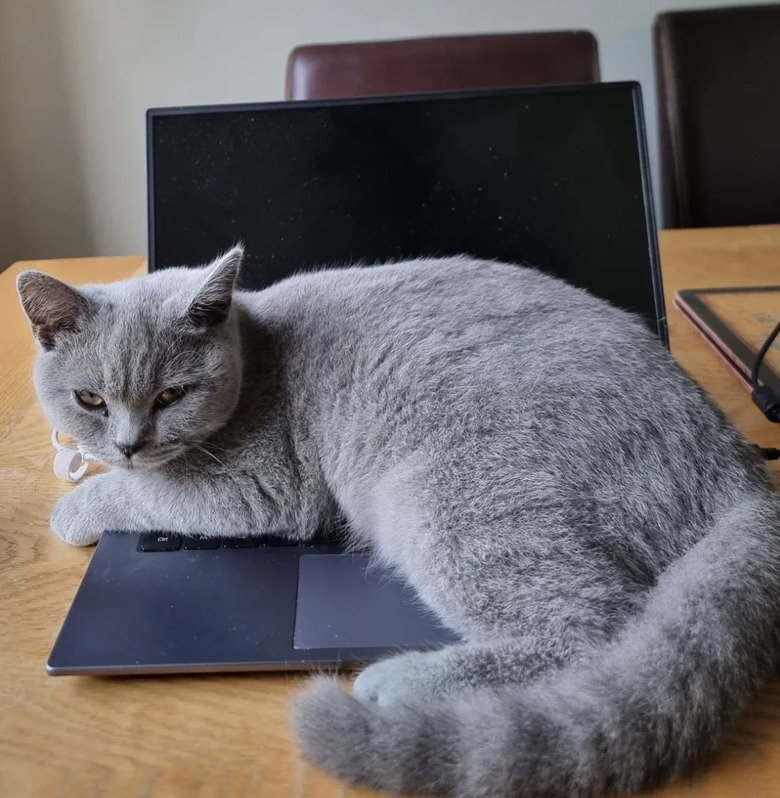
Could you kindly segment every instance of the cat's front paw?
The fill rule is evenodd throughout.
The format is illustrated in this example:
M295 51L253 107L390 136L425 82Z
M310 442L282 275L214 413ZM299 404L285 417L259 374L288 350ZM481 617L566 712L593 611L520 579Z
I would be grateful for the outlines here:
M96 499L94 488L90 490L90 482L100 477L94 477L86 483L77 487L57 502L50 520L51 528L58 537L65 542L77 546L87 546L96 543L105 527L105 521L100 504Z

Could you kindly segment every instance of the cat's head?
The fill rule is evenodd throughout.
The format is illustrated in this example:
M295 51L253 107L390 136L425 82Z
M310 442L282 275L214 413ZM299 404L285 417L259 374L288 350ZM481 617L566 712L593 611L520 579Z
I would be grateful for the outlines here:
M167 269L137 280L75 288L39 272L27 271L20 274L16 286L40 349L34 368L34 383L45 413L54 426L72 436L92 454L109 465L130 468L155 468L177 457L191 447L199 445L228 421L239 400L242 369L238 325L232 302L234 287L243 252L239 245L203 269Z

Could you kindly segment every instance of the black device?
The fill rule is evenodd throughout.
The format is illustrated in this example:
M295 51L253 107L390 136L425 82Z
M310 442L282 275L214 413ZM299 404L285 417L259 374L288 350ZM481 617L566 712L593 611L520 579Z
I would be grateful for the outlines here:
M151 110L148 115L150 269L205 263L240 238L247 246L243 286L260 289L294 272L326 264L367 264L426 255L467 254L538 266L642 315L665 343L666 327L638 84L622 83L359 100ZM234 539L226 528L224 540L210 541L160 532L140 536L118 531L103 534L47 664L51 674L105 674L300 668L370 660L401 648L437 646L458 639L427 612L409 587L365 556L320 539L298 547L278 539Z
M259 290L295 272L328 265L372 264L415 257L463 254L537 266L644 316L666 343L667 335L651 195L640 90L638 83L600 84L397 97L192 108L153 109L148 112L149 269L204 264L238 240L244 240L247 252L241 286Z
M370 661L402 648L427 648L458 640L456 635L423 609L411 588L377 565L373 565L365 552L345 552L339 544L323 539L312 540L305 545L293 545L280 538L198 538L159 533L104 532L46 665L50 675L88 674L104 675L305 669L315 666Z

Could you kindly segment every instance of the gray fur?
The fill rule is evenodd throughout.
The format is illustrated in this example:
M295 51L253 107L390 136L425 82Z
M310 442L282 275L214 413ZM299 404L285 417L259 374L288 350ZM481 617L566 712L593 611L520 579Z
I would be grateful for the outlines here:
M439 652L404 654L369 667L356 681L354 698L327 681L316 685L297 702L294 724L310 759L347 780L387 790L460 796L589 796L638 790L676 777L711 752L751 693L773 671L780 644L780 509L768 475L752 449L671 360L639 320L581 291L529 269L456 257L296 276L260 293L231 293L239 253L233 252L208 270L168 270L134 282L82 288L75 299L48 278L20 276L20 294L43 346L34 371L37 389L50 420L118 469L90 479L59 502L51 519L54 532L69 543L92 544L104 528L262 534L292 529L303 539L339 514L347 519L352 538L410 579L430 608L463 635L464 643ZM72 392L84 387L106 398L108 415L78 407ZM154 410L154 396L169 386L191 386L184 397L168 408ZM128 460L116 445L127 434L145 445ZM73 312L63 320L62 296Z

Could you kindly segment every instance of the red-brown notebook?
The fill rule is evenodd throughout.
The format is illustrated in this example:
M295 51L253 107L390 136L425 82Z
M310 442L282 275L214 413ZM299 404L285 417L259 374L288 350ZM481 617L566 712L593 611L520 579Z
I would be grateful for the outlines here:
M780 286L761 287L716 288L680 290L674 300L676 306L723 359L749 391L750 375L757 352L780 318ZM760 381L780 396L780 338L770 348L763 361L759 375Z

